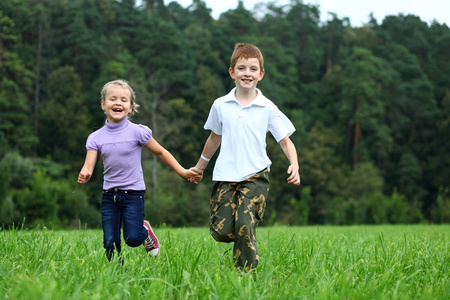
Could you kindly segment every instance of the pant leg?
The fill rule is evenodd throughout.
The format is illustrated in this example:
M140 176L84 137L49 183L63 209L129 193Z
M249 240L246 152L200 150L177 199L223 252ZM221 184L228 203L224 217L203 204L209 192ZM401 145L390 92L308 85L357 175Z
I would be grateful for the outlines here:
M240 183L237 189L237 206L235 218L235 234L234 257L237 267L244 269L248 271L257 267L259 260L259 255L257 246L256 231L256 227L263 218L266 205L266 200L269 190L269 184L268 171L265 170Z
M120 194L120 205L122 209L123 227L123 233L124 239L127 245L131 247L135 247L139 246L143 244L148 235L147 230L143 227L143 223L145 214L144 204L145 200L144 197L145 191L121 191Z
M235 240L234 230L235 226L236 201L235 196L237 183L221 182L215 182L212 189L210 204L210 231L212 236L216 241L229 243Z
M111 260L114 254L115 249L119 254L121 251L121 244L120 235L122 219L122 214L121 209L118 203L114 201L115 199L115 193L111 192L103 191L101 211L102 213L103 243L108 260Z
M235 242L234 246L233 257L237 267L249 269L257 266L259 259L256 241L256 227L263 217L266 205L266 200L269 189L269 182L268 171L264 170L244 181L239 183L221 182L216 182L213 186L211 195L210 212L210 228L211 234L216 241L223 242Z

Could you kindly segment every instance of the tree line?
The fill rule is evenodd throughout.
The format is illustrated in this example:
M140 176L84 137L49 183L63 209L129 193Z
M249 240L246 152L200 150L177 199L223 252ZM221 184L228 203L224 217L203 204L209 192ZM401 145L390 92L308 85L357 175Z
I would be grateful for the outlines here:
M267 141L269 155L273 163L271 170L271 188L264 224L356 224L450 222L449 168L450 164L450 31L448 26L435 21L428 24L415 15L386 16L381 22L370 15L365 26L353 27L348 19L330 13L327 22L320 22L320 7L297 0L292 0L289 5L259 4L250 12L240 1L237 7L224 13L216 20L203 0L194 0L186 9L175 2L166 3L162 0L33 0L0 1L0 183L3 192L0 196L0 224L4 227L14 224L51 224L56 227L79 226L99 227L103 166L98 162L93 178L87 185L79 186L75 180L84 160L86 137L104 124L105 117L100 106L100 91L104 83L117 78L127 79L135 90L140 110L131 120L149 126L157 140L187 168L196 163L208 134L203 127L213 100L229 91L234 85L228 74L229 61L235 42L248 42L257 45L264 55L266 74L258 86L293 122L297 130L291 137L298 150L302 184L300 188L286 185L287 159L269 134ZM147 186L146 213L154 224L167 224L171 226L192 226L208 224L212 161L201 184L193 185L183 181L151 155L143 151L143 167Z

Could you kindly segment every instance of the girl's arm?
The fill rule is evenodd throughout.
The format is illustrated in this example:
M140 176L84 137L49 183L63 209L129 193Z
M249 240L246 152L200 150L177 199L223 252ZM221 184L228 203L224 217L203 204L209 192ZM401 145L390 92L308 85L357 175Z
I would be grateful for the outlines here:
M199 180L189 180L199 176L198 174L192 170L188 170L182 167L175 158L172 154L163 147L153 138L144 146L153 153L162 161L167 165L173 169L177 174L186 180L192 181L198 183Z
M279 144L287 157L290 163L290 165L287 171L287 173L291 175L288 177L287 182L294 185L300 185L300 179L299 170L298 159L296 150L295 146L292 142L288 136L287 136L279 142Z
M85 162L79 174L78 179L78 183L82 184L88 182L91 177L97 161L98 153L95 151L91 150L87 150L86 159L85 157Z

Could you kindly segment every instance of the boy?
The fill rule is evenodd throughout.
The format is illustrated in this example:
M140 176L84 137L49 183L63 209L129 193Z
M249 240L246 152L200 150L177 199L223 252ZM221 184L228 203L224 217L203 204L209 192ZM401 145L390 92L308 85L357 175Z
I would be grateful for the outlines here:
M263 218L269 187L269 179L268 175L271 162L267 155L265 142L267 131L270 131L281 147L290 162L287 172L289 176L287 182L294 185L300 185L299 166L295 147L289 137L296 130L291 122L276 106L273 102L266 98L256 86L265 74L263 57L259 49L255 45L240 43L235 45L229 70L230 77L235 80L236 87L228 94L215 100L210 112L204 128L211 131L197 165L192 169L201 174L220 145L221 149L213 171L213 184L210 203L210 231L214 239L219 242L234 242L233 258L237 268L248 271L257 267L259 259L255 231L257 225Z

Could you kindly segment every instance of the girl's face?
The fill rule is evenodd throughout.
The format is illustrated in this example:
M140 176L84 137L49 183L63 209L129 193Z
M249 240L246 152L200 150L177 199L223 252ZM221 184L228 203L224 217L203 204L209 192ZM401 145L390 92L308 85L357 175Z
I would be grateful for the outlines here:
M132 112L131 101L131 93L128 89L117 86L111 86L107 91L105 99L101 101L102 108L105 112L107 116L109 123L117 123L123 120Z
M243 58L239 58L236 63L235 67L229 69L229 73L231 77L235 80L236 86L239 88L250 89L255 89L258 82L262 79L264 75L264 71L260 67L259 60L256 58L251 58L247 59Z

